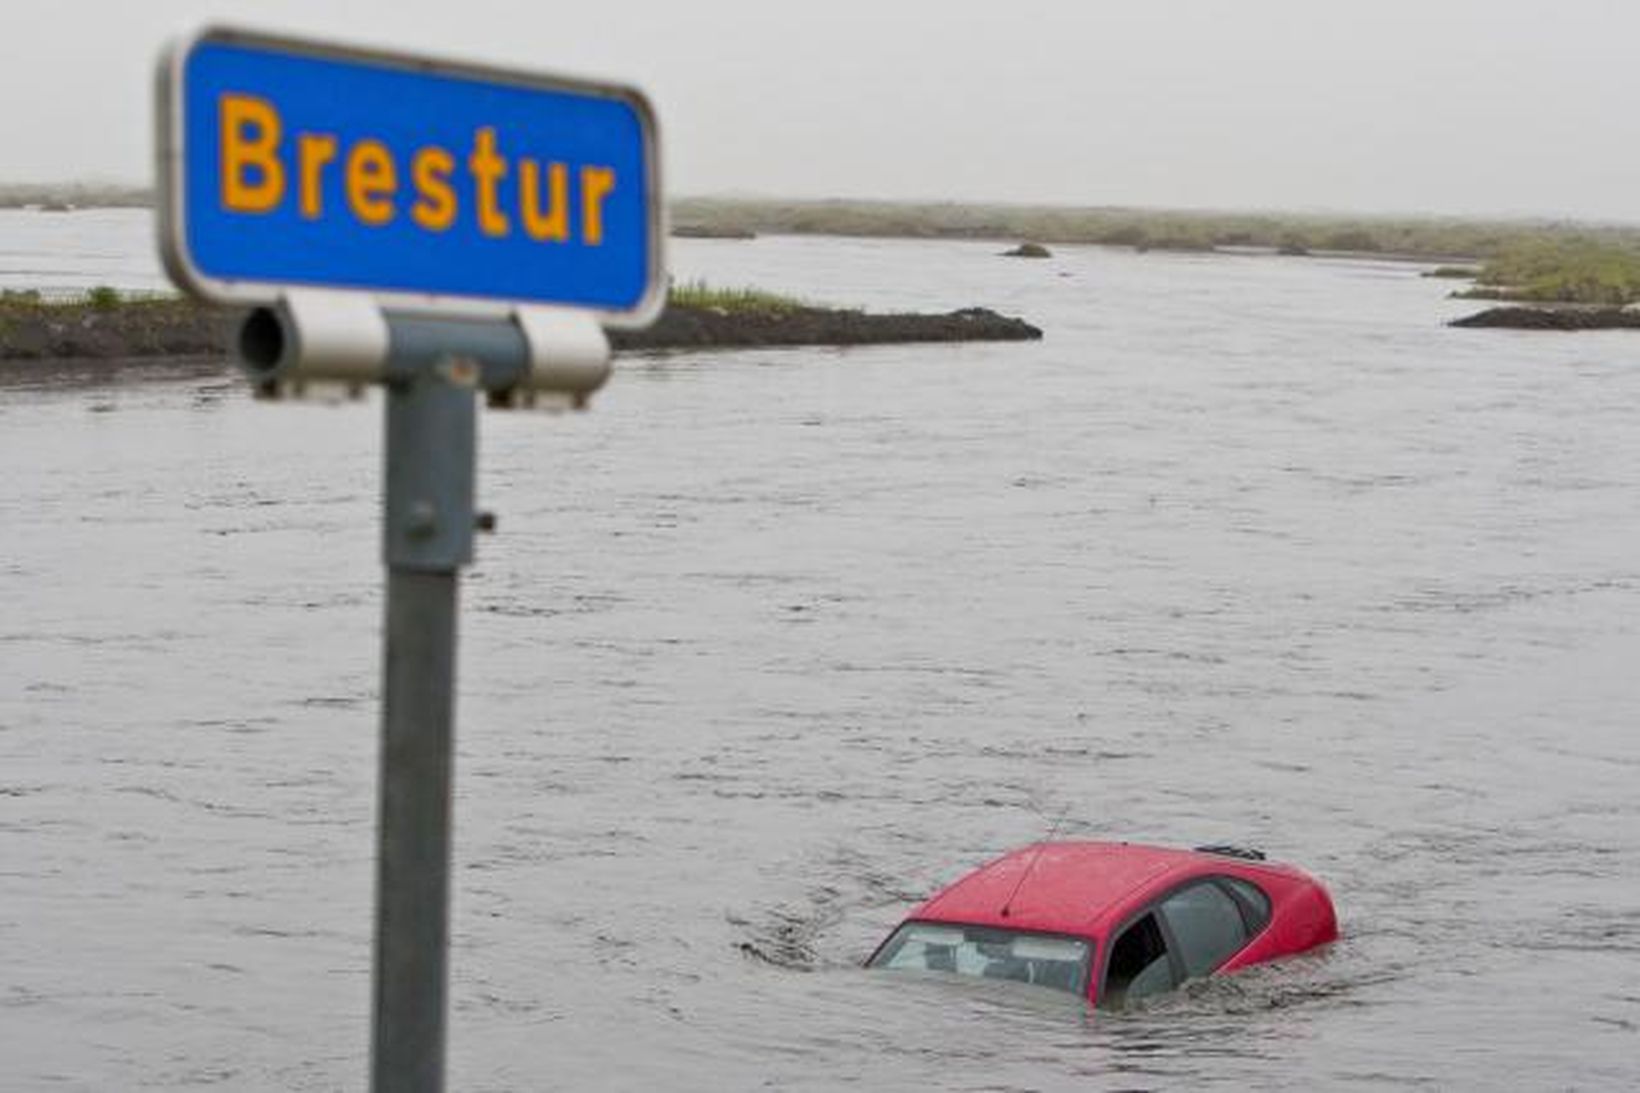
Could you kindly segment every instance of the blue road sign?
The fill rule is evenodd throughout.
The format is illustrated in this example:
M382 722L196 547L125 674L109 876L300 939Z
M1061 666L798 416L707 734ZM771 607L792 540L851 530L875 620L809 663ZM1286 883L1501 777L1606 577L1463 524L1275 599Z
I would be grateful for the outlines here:
M288 40L234 30L211 29L178 44L162 61L160 107L161 250L174 281L196 296L224 302L264 303L293 287L364 291L390 306L483 312L524 303L588 308L613 325L641 324L653 316L663 297L663 236L656 125L645 98L635 89Z

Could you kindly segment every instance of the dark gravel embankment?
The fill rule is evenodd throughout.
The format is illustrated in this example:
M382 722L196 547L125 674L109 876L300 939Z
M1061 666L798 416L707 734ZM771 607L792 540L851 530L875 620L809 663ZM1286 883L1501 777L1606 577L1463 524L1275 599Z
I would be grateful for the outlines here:
M1640 329L1640 312L1615 307L1597 308L1514 307L1491 308L1450 322L1453 327L1559 331L1575 331L1621 329Z
M611 332L616 350L645 350L817 345L840 346L890 343L1035 340L1043 336L1038 327L976 307L945 314L882 314L810 308L735 311L712 308L670 308L646 330ZM224 352L236 314L179 300L121 302L113 306L18 304L0 305L0 360L122 360L218 355Z
M230 312L202 307L184 300L128 301L107 307L6 302L0 305L0 360L31 360L169 358L222 353L228 343Z
M946 314L882 314L813 308L741 311L669 307L653 325L641 331L611 331L611 341L617 349L657 349L815 345L838 346L921 342L1020 341L1041 339L1041 330L1018 318L1010 318L982 308L963 309Z

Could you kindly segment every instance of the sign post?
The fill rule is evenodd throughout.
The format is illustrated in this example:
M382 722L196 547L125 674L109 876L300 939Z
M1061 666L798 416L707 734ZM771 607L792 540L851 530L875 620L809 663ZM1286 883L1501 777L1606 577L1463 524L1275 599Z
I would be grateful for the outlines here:
M431 1093L444 1087L455 653L459 569L471 561L475 527L476 432L479 396L498 409L560 403L581 408L609 375L609 346L602 327L646 325L663 303L662 223L656 125L643 95L628 87L521 73L214 28L177 43L161 60L159 86L160 250L168 270L181 289L208 301L251 306L236 332L236 355L259 395L278 398L321 386L385 388L384 556L386 585L371 1073L376 1093Z

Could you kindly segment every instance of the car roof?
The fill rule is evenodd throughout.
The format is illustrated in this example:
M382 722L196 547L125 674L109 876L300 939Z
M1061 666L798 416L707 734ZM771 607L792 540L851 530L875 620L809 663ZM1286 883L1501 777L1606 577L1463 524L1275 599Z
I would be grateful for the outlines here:
M1198 875L1246 873L1250 863L1208 853L1117 842L1068 841L1034 844L1013 851L969 873L928 900L911 916L916 919L1094 936L1108 919L1142 898ZM1259 871L1286 872L1283 868L1260 865Z

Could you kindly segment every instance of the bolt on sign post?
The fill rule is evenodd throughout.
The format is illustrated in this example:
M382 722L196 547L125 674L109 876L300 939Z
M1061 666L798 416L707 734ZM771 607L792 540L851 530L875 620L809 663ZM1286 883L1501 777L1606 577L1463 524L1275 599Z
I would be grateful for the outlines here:
M177 42L160 59L158 89L159 247L169 274L180 288L199 299L248 308L235 333L235 354L257 393L274 398L325 386L385 388L384 562L387 568L371 1081L378 1093L419 1093L443 1088L448 932L451 771L457 574L472 559L474 496L478 397L497 408L584 404L609 375L607 326L645 326L664 302L663 231L656 122L644 96L633 88L212 27Z

